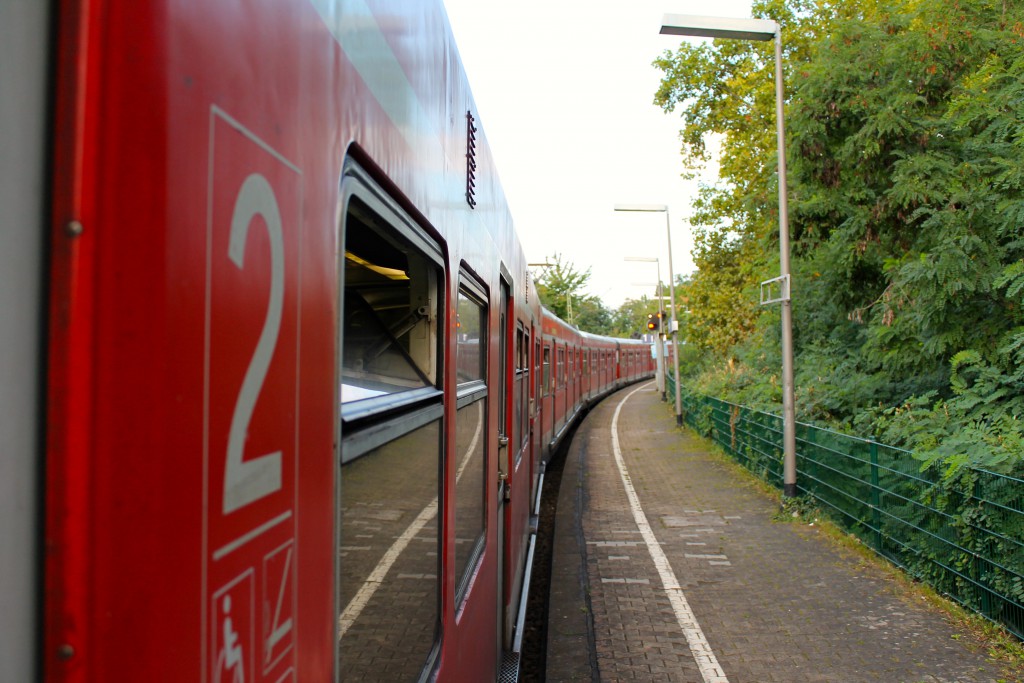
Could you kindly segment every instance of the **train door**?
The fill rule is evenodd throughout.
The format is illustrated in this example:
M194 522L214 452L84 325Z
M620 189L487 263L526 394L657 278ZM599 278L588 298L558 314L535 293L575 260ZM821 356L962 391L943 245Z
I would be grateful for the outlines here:
M583 369L582 390L585 398L590 398L590 388L591 384L590 377L590 348L583 349Z
M511 432L512 442L509 461L511 489L506 489L506 504L512 502L514 509L524 509L530 506L530 463L523 458L529 453L529 395L530 387L529 358L530 338L523 322L515 324L513 364L512 412L513 424ZM510 523L507 529L509 536L507 544L508 550L506 557L507 607L505 621L506 644L510 643L514 632L514 625L520 605L512 602L516 596L520 595L523 587L525 564L525 551L528 541L529 528L524 517L520 515L515 518L510 517Z
M571 415L575 413L577 405L577 399L579 382L577 372L577 349L573 347L569 347L568 354L569 358L568 367L570 388L569 395L567 399L569 414Z
M553 391L554 382L552 376L551 366L552 344L545 342L543 346L542 376L541 391L542 413L541 430L542 444L548 442L553 435L555 421Z
M584 390L583 369L583 352L582 348L576 348L576 362L577 384L576 405L578 409L582 404Z
M531 386L530 415L531 445L530 460L531 502L536 497L536 484L538 477L537 460L541 452L540 443L540 437L543 432L542 421L541 380L542 376L541 367L541 342L535 327L531 324L531 336L533 340L533 360L532 364L533 372Z
M517 352L508 343L514 322L514 312L511 305L509 284L503 276L500 283L499 331L498 422L497 541L497 586L496 595L498 602L496 613L499 621L497 631L497 652L500 662L502 651L510 648L512 611L511 607L512 595L507 584L509 574L507 564L510 555L508 551L510 515L505 505L511 469L509 439L514 443L515 435L514 431L515 421L510 422L509 404L514 401L514 395L509 392L509 378L515 363L514 357L509 356Z
M563 426L567 424L569 420L571 403L570 398L572 391L571 381L572 351L571 347L566 343L563 346L564 352L561 365L562 366L563 400L562 422Z

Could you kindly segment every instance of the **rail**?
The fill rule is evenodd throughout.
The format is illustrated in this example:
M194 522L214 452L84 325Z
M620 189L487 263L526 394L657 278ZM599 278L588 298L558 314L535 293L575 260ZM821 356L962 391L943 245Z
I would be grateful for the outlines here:
M967 469L948 479L934 467L924 469L910 451L802 423L796 423L798 492L809 496L839 524L879 554L968 609L1005 627L1024 640L1024 480L980 469ZM691 428L714 441L742 465L776 487L782 488L782 417L709 397L683 391L682 417ZM675 388L669 376L670 393Z

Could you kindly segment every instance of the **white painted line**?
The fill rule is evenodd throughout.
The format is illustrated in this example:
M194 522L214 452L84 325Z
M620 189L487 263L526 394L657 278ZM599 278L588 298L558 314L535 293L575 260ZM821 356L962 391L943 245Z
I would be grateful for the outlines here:
M641 506L624 463L617 430L618 421L621 410L626 401L639 391L650 386L645 384L626 395L619 403L614 412L611 427L612 448L622 481L624 485L634 519L646 543L651 556L660 576L678 622L705 683L729 683L696 619L682 591L669 561L657 540Z
M714 554L684 554L684 557L690 559L722 560L728 559L726 555Z
M437 515L437 498L435 497L421 512L413 521L394 544L389 548L339 617L339 641L356 621L382 583L389 570L410 542L423 527Z
M586 544L598 547L632 547L641 545L641 542L637 541L587 541Z

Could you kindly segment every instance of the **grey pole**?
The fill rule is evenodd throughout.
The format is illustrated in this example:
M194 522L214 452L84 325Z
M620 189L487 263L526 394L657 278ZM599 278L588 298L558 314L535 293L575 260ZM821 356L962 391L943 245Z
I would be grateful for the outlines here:
M664 342L665 336L664 295L660 272L660 259L656 259L658 278L659 322L659 326L657 340L657 351L656 349L659 376L659 386L662 402L666 402L666 396L667 390L665 378L665 368L664 359L666 358Z
M679 379L678 344L678 324L675 297L674 268L673 267L669 210L666 205L664 209L666 218L670 287L670 300L672 325L669 330L672 337L672 347L673 351L672 358L673 373L675 384L675 411L677 427L682 425L681 406L681 389Z
M671 233L669 213L669 206L662 204L616 204L613 210L628 212L664 212L666 219L668 246L670 289L671 318L677 328L674 277L671 243ZM668 334L672 335L673 342L672 347L675 356L673 360L675 387L675 409L677 425L682 425L681 408L681 390L678 373L678 360L677 331L670 326ZM660 263L659 265L659 280L660 278Z
M781 306L781 314L783 403L784 469L784 497L796 497L796 455L794 381L790 268L787 173L785 145L784 106L784 91L782 61L782 46L781 27L777 26L774 41L775 54L776 108L779 206L780 273L786 290Z
M649 262L656 263L658 278L657 285L659 309L659 321L655 348L656 370L656 389L662 394L662 401L665 401L666 390L664 358L665 354L662 338L664 331L664 321L660 314L664 309L663 300L663 291L660 273L660 258L654 257L625 256L624 261ZM617 207L616 210L627 210Z
M783 395L784 496L791 497L796 495L796 464L795 413L789 243L788 198L785 144L784 113L784 93L782 63L782 45L781 27L774 20L754 19L737 19L701 16L665 14L660 32L664 34L759 41L774 40L775 59L776 108L779 204L780 279L782 283L781 316Z

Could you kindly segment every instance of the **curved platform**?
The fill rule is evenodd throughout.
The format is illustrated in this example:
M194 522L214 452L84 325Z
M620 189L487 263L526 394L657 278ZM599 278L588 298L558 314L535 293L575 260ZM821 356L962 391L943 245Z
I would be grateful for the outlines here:
M584 421L568 450L559 498L555 533L547 651L547 681L662 681L707 683L828 682L852 683L950 681L964 683L1014 680L975 643L919 598L902 595L899 587L876 565L829 541L814 525L773 521L778 505L690 433L676 429L672 412L649 383L621 390L594 408Z

